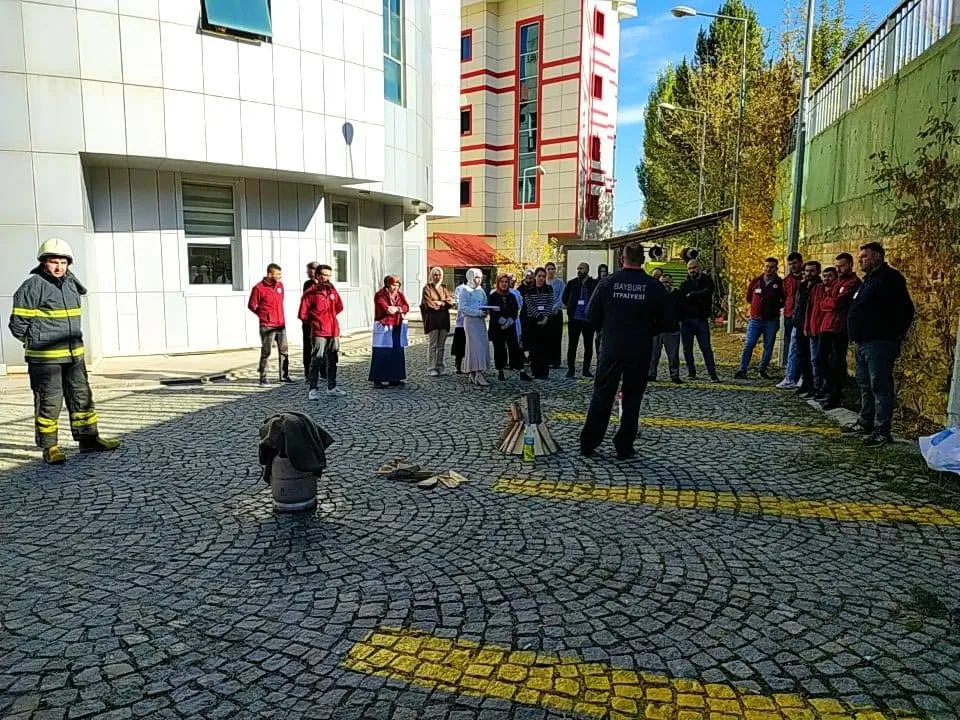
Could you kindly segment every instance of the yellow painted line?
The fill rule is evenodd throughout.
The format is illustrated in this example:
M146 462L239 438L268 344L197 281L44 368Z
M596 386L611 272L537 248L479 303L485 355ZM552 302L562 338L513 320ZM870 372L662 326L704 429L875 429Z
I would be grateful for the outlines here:
M654 720L885 720L896 717L872 708L853 707L837 699L808 698L794 694L762 694L736 686L620 669L603 663L583 662L579 658L550 653L518 650L435 636L405 628L383 627L373 631L352 647L342 665L351 670L428 688L467 695L501 699L552 710L614 720L645 718ZM897 715L900 720L916 720L916 716Z
M649 505L687 510L730 512L742 514L810 519L821 519L842 522L912 523L927 525L960 527L960 511L935 506L919 507L902 504L884 503L842 502L827 500L804 499L700 490L683 490L624 485L604 486L587 483L564 483L507 478L501 478L491 487L494 492L524 495L574 501L600 501L625 504Z
M827 436L837 436L841 433L838 428L826 426L804 426L784 424L762 424L688 418L654 417L640 417L640 424L655 427L686 428L751 432L804 433L809 433ZM560 421L572 422L576 421L581 422L586 420L586 413L569 411L557 411L550 414L551 418ZM615 416L611 416L611 422L616 423L619 419Z
M737 391L761 393L773 393L777 391L774 387L745 385L722 383L712 383L692 381L685 381L679 385L664 381L655 381L648 384L648 387L663 389L693 389L704 390ZM592 385L594 381L589 379L583 379L576 381L581 385L588 386Z

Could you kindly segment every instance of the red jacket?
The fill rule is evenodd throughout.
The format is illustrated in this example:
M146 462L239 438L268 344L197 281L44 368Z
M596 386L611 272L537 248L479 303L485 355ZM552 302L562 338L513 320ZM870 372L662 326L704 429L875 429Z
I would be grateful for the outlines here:
M311 330L311 337L340 337L340 329L337 315L342 312L344 308L342 300L336 288L331 284L323 285L315 283L302 295L298 317L303 323L309 323Z
M774 320L779 319L780 309L784 307L786 299L783 281L779 276L775 276L771 283L765 283L762 275L753 280L748 287L747 300L750 304L750 318L760 320Z
M816 312L814 328L817 334L826 333L845 334L847 330L847 312L853 300L854 295L861 284L860 280L854 273L847 277L837 279L829 288L823 286L815 304Z
M804 320L803 333L809 337L815 337L819 336L821 332L820 328L822 320L820 305L826 289L824 284L821 282L815 285L812 289L807 304L806 312Z
M374 299L374 319L382 324L386 326L394 326L402 324L403 316L409 312L409 306L403 294L398 291L395 301L391 301L389 292L385 287L375 294ZM388 312L387 307L394 305L400 308L400 312L391 316Z
M797 293L803 281L802 275L795 277L792 273L788 273L783 279L783 284L786 295L784 309L784 316L787 318L792 318L794 313Z
M284 297L284 288L282 282L273 282L266 277L252 288L247 308L258 317L260 328L280 328L285 327L285 321L283 301Z

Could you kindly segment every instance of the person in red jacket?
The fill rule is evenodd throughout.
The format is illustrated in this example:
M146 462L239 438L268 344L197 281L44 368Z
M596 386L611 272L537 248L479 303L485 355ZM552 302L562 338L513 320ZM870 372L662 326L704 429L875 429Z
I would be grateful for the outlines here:
M748 367L758 341L763 337L763 351L759 366L759 373L762 378L768 379L767 369L771 360L780 321L780 312L787 300L782 279L777 275L778 263L776 258L770 257L765 260L764 273L749 284L746 298L750 306L750 317L747 328L746 336L738 370L733 377L737 379L746 379Z
M347 394L337 386L337 371L339 356L339 343L340 329L337 316L343 311L344 307L341 297L331 281L333 271L331 265L321 264L315 268L314 282L302 296L298 316L301 322L310 324L311 334L311 358L309 372L309 388L308 399L313 400L319 399L320 395L318 387L319 378L324 377L327 382L327 396L343 397Z
M394 275L389 275L384 278L384 287L374 295L374 319L373 344L369 380L377 387L394 387L403 385L406 379L405 364L406 329L404 319L409 310L409 305L401 289L400 278Z
M843 389L848 377L847 356L849 341L847 330L847 313L861 282L853 270L853 257L848 253L840 253L836 258L836 268L827 268L824 278L826 283L826 273L831 274L834 279L825 289L820 304L820 336L817 359L823 383L821 393L817 399L825 410L839 408Z
M252 288L247 308L258 317L261 342L261 353L258 368L260 385L268 386L267 367L272 345L276 343L278 349L280 376L281 381L288 383L293 382L289 375L288 346L285 329L284 304L284 287L281 281L283 271L279 265L272 263L267 266L267 275Z
M793 252L788 255L787 260L789 272L784 276L783 281L785 293L785 305L783 311L783 320L784 334L781 343L786 346L786 355L787 361L785 377L776 387L785 390L796 389L801 379L801 368L798 360L799 344L802 339L802 318L795 318L796 312L796 303L800 288L804 283L804 262L801 253Z

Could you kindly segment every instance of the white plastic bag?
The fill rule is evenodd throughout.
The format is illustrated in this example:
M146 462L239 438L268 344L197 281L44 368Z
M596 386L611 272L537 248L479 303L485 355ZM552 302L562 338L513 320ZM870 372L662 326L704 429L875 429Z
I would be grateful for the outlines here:
M922 455L930 468L934 470L951 472L960 474L960 427L946 429L934 435L919 438L919 444Z

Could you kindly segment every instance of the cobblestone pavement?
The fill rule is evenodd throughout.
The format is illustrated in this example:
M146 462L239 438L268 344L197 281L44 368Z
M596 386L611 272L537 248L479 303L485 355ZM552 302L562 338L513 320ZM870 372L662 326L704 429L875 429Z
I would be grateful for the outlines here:
M507 402L528 387L515 380L475 389L456 376L426 378L424 347L408 350L409 386L376 391L366 383L367 353L349 352L342 375L348 398L309 403L303 385L259 388L250 370L231 383L114 393L98 398L103 431L124 436L124 447L109 456L70 456L67 465L48 469L35 460L28 406L4 407L0 444L0 715L19 718L152 717L483 718L642 717L674 720L960 718L960 534L955 510L892 490L894 451L868 455L810 408L759 383L651 387L636 460L617 462L608 441L596 458L582 459L574 451L590 385L558 377L539 386L561 454L529 464L493 451ZM275 517L256 463L256 430L265 415L283 409L306 410L336 437L317 512L307 517ZM475 482L425 490L372 475L381 462L401 457L460 472Z

